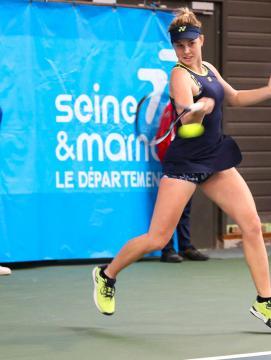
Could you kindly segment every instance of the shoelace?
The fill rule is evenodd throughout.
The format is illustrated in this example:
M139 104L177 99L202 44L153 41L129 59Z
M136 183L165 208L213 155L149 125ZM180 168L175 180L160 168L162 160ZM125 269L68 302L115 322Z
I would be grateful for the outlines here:
M101 294L105 297L110 298L112 299L114 295L115 291L115 288L110 286L104 285L101 289Z

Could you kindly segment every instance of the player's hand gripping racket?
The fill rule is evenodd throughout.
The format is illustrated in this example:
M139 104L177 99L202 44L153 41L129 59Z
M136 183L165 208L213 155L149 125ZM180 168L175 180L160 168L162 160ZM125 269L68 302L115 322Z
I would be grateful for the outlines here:
M145 137L150 140L151 138L150 145L157 145L172 135L175 127L185 114L200 111L203 107L203 102L194 103L187 107L179 105L183 110L175 119L171 114L165 112L168 106L169 100L169 96L166 94L152 93L145 96L139 101L136 112L136 117L135 121L137 134ZM178 131L178 136L185 138L197 137L202 135L204 131L204 126L200 123L192 123L188 124L183 124Z

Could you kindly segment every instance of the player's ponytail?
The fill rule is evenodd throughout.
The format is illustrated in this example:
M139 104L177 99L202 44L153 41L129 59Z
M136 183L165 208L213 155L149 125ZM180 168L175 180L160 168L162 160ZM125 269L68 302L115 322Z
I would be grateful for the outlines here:
M171 23L169 27L169 31L178 26L190 25L193 26L200 28L202 27L202 23L198 20L196 16L193 12L192 10L187 7L182 7L184 8L180 8L176 14L176 16Z

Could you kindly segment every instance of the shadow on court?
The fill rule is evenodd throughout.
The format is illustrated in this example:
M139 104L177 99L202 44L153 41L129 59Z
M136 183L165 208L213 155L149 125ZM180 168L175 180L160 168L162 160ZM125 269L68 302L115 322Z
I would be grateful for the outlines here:
M270 330L262 322L250 315L249 309L255 297L255 293L244 258L226 258L214 259L204 263L185 262L180 264L164 264L157 261L136 263L120 274L117 285L117 310L115 315L107 317L98 313L92 301L91 274L92 266L58 266L19 270L15 270L12 276L0 278L1 296L0 359L50 360L93 359L105 358L122 360L143 359L174 359L179 360L224 355L270 351Z

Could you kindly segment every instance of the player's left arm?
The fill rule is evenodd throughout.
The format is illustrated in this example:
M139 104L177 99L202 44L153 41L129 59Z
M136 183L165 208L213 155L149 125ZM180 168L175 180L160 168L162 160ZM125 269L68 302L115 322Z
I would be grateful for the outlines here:
M224 89L226 99L230 105L235 106L240 106L238 107L253 105L262 102L266 100L271 99L271 76L269 79L267 86L256 89L248 90L237 90L233 88L230 84L225 81L214 66L208 62L204 62L214 73Z

